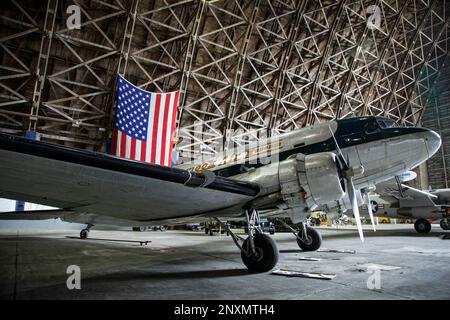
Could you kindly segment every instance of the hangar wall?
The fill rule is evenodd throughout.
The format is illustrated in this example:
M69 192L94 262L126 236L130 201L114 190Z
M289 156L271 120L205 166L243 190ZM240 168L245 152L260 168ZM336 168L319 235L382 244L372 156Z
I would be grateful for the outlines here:
M433 81L433 88L429 95L423 118L422 125L429 128L433 129L441 135L442 139L442 148L427 162L428 180L429 185L433 188L449 188L450 184L450 56L447 55L445 62L440 71L438 76ZM423 186L426 190L429 186Z
M323 0L293 1L251 0L209 1L187 0L179 1L107 0L103 1L67 0L9 0L1 1L0 38L0 130L19 135L30 129L40 131L42 140L66 144L89 149L100 149L104 141L109 138L114 105L115 77L118 72L143 88L153 91L180 89L182 94L177 126L187 138L177 147L184 156L194 156L200 153L214 153L213 147L233 143L240 144L272 132L280 132L350 115L385 115L405 125L415 125L420 123L430 85L429 79L438 72L441 59L448 50L450 6L446 0ZM79 6L81 15L81 29L69 29L66 24L69 5Z

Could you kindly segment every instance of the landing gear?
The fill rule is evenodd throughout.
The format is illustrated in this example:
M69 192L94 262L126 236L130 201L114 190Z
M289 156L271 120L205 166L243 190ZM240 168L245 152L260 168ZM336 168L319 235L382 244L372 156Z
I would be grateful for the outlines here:
M299 231L297 234L297 242L299 247L304 251L315 251L319 249L321 245L322 241L322 238L320 233L316 230L312 228L307 226L303 226L303 228L306 228L306 235L305 235L303 230Z
M270 227L269 229L269 233L270 235L274 235L275 233L275 227Z
M440 221L440 225L443 230L450 230L450 218L445 218L447 219L443 219Z
M147 230L147 227L143 226L138 226L140 227L132 227L132 230L135 231L139 232L143 232Z
M86 239L88 236L88 232L90 232L86 229L82 229L84 230L81 230L80 235L80 239Z
M230 229L228 224L222 223L217 217L216 219L226 230L230 235L238 248L241 250L241 257L243 262L250 271L257 272L266 272L274 268L278 261L279 255L278 248L273 239L266 235L258 228L259 222L259 214L257 210L254 209L250 217L248 209L245 213L248 228L246 229L248 236L245 240L242 238L234 234Z
M431 224L425 219L418 219L415 223L414 225L415 229L418 233L429 233L431 230Z
M80 235L80 239L86 239L88 236L88 232L89 234L90 229L93 225L92 224L88 224L86 228L81 230Z
M320 233L315 229L307 226L305 222L301 222L299 230L293 228L281 219L277 220L290 230L296 236L298 246L304 251L314 251L318 250L321 246L322 242L322 238Z
M244 263L249 270L260 272L265 272L270 270L275 267L278 260L278 249L273 239L265 234L260 233L253 236L253 240L254 250L251 250L251 241L250 236L245 240L242 247L246 249L241 251L241 257Z

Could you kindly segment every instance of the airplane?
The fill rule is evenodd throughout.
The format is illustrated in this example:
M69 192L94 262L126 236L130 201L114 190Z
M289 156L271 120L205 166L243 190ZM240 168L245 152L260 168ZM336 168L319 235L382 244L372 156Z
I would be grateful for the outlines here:
M25 201L62 208L48 211L0 214L0 219L42 219L59 218L64 221L83 223L87 227L80 232L80 238L86 238L91 227L98 224L140 226L186 223L213 218L224 226L241 252L242 261L249 270L257 272L270 271L278 262L278 249L274 240L254 227L260 218L259 211L283 211L300 229L296 235L298 243L313 249L320 247L321 237L318 231L305 224L312 210L332 211L353 209L355 216L359 216L360 198L377 184L418 166L435 154L441 144L440 136L430 129L414 127L401 127L387 117L365 116L337 120L306 127L221 152L206 161L195 161L174 167L168 167L132 161L93 151L81 150L0 133L0 197ZM220 218L245 219L248 226L246 239L235 235ZM363 235L360 222L357 229L362 241Z
M380 217L387 217L397 219L415 219L414 228L419 233L428 233L432 230L430 221L440 220L440 225L443 230L450 230L450 189L441 189L425 191L414 188L400 182L408 182L417 176L413 171L403 174L399 182L391 179L377 185L375 194L370 196L373 216ZM362 210L363 214L369 210L364 205Z

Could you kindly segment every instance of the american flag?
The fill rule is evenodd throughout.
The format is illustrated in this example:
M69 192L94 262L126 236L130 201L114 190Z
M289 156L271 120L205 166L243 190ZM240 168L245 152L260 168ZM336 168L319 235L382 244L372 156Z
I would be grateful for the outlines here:
M173 137L179 96L179 91L167 93L154 93L143 90L135 86L119 75L118 80L116 106L116 112L111 151L113 155L123 158L162 165L169 166L172 162Z

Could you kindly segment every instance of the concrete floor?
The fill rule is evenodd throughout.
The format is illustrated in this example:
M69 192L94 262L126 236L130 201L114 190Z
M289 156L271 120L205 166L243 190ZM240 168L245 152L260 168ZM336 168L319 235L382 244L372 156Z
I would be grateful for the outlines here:
M0 235L0 299L7 299L238 299L446 299L450 299L450 240L445 240L442 236L450 233L435 226L430 234L418 235L411 225L385 225L375 233L367 230L365 244L361 243L355 230L321 228L323 239L322 249L356 250L356 253L302 252L290 233L277 233L274 237L280 249L280 260L277 267L308 272L317 272L337 274L333 280L284 277L268 273L256 274L249 273L241 261L240 254L229 237L208 236L201 232L174 231L158 232L104 231L92 230L88 240L77 239L78 234L75 230L49 232L36 234L22 231L19 235L3 231ZM399 267L390 271L381 271L380 279L381 289L371 290L367 288L368 273L363 265L368 263ZM69 265L78 265L81 269L81 290L68 290L66 286L67 275L66 270ZM137 243L111 242L97 239L152 240L147 246L141 246ZM322 261L300 261L300 257L322 258Z

